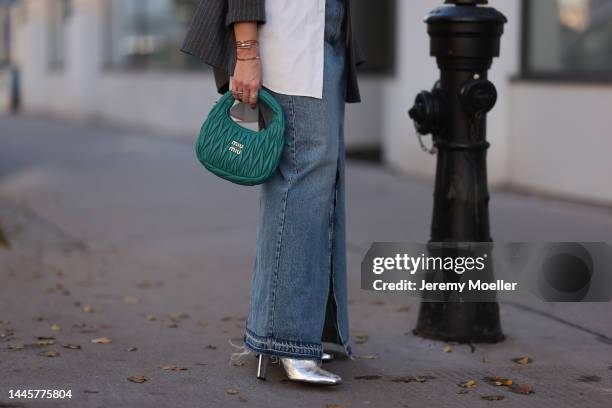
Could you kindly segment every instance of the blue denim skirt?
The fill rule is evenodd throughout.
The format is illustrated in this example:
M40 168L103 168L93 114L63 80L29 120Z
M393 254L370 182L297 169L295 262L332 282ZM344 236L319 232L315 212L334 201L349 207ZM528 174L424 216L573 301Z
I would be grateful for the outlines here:
M283 107L286 118L286 136L291 142L285 148L278 171L262 186L260 194L260 208L250 308L246 324L245 345L257 353L288 357L321 359L323 342L337 343L350 356L347 301L345 194L344 179L345 150L343 129L346 81L345 59L346 45L342 27L345 10L343 0L326 0L326 14L324 56L324 86L322 99L272 93Z

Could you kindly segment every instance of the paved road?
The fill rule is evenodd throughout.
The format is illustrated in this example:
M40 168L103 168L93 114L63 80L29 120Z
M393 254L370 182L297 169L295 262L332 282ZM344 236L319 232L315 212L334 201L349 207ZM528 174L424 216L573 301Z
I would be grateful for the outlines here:
M403 178L375 165L351 162L348 169L350 309L356 361L337 360L329 366L347 380L343 385L329 390L286 383L280 369L272 370L266 383L255 381L255 359L250 356L233 365L228 358L242 335L254 246L257 200L256 190L236 187L209 176L195 163L191 145L132 130L108 127L94 127L26 117L0 118L0 220L11 241L11 247L0 251L0 406L133 407L324 407L336 404L345 407L378 406L393 407L481 407L499 404L508 407L609 407L612 399L612 307L608 304L570 305L502 304L502 320L508 339L500 345L450 345L452 352L442 351L448 345L411 336L417 314L418 302L401 296L366 293L359 289L359 262L371 241L423 241L428 235L432 190L429 183ZM605 209L534 198L503 191L493 191L491 212L494 237L500 241L566 240L612 241L612 213ZM72 390L71 400L41 402L9 399L8 389L43 388ZM485 376L502 376L534 387L535 394L522 395L485 383ZM531 356L532 364L515 364L510 359ZM141 384L128 381L129 376L145 376L148 380ZM458 384L476 380L476 388L463 389ZM501 401L484 400L499 396Z

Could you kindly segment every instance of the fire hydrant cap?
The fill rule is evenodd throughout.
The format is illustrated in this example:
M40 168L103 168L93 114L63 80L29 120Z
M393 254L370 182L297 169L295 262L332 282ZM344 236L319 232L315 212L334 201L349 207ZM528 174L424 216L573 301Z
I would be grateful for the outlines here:
M507 18L500 12L494 8L490 7L477 7L477 4L487 4L486 0L447 0L446 4L455 4L455 6L442 6L437 8L428 14L424 20L428 23L459 22L478 23L490 23L503 24L507 22Z

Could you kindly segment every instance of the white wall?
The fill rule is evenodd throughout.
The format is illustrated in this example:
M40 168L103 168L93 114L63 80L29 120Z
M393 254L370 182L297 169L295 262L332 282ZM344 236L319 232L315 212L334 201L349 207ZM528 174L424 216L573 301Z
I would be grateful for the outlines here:
M612 205L612 85L581 86L553 84L521 83L512 84L511 93L510 133L512 141L509 145L509 181L514 185L531 191Z

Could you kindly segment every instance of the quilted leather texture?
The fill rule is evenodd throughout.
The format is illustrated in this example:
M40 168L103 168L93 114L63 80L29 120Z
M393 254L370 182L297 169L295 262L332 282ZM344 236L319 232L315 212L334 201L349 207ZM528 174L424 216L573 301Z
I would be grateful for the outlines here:
M267 91L260 89L259 100L269 106L273 113L272 123L265 129L257 132L242 127L231 119L229 111L235 101L230 91L224 94L212 109L204 123L195 146L197 158L209 171L220 177L236 184L252 186L264 183L277 169L281 158L285 142L285 121L282 108L274 98Z

